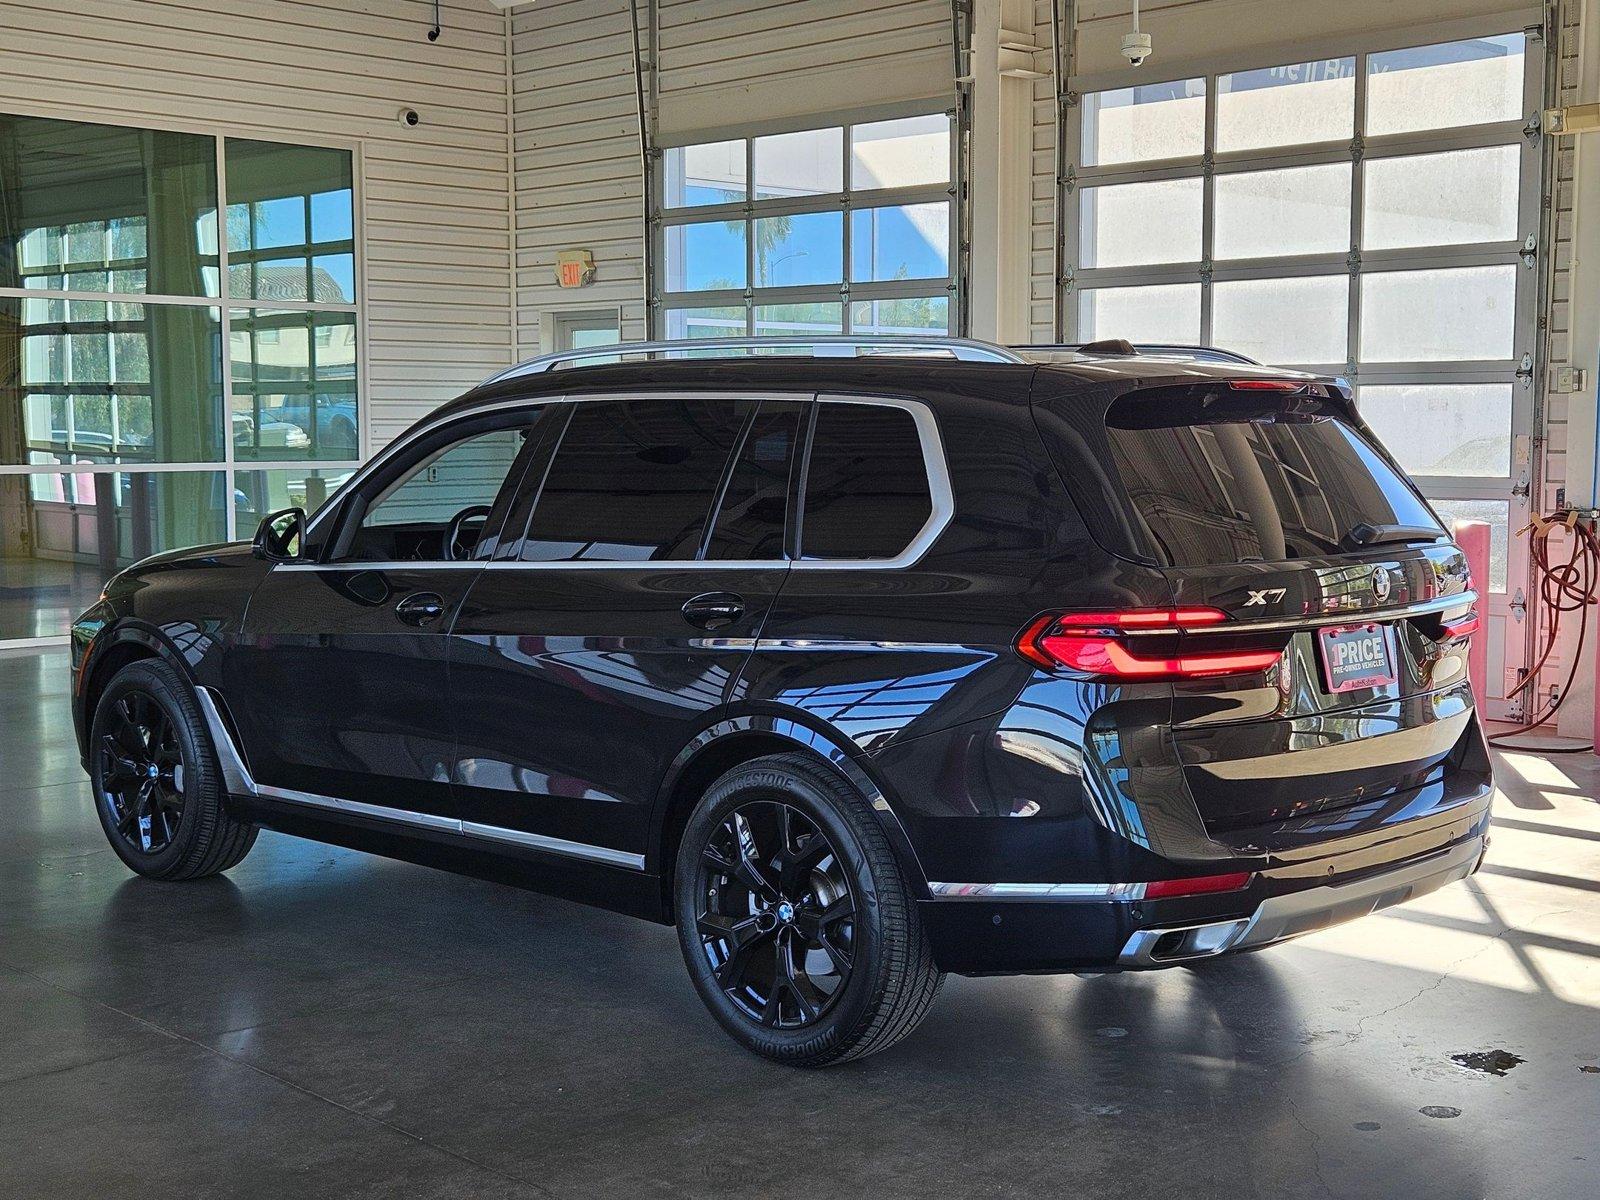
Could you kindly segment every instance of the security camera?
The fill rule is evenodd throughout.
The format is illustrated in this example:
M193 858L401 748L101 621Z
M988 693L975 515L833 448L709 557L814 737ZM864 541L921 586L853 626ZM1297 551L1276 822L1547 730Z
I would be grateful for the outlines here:
M1133 31L1123 36L1121 44L1121 53L1135 67L1139 67L1152 52L1152 39L1148 33Z
M1121 54L1129 60L1131 66L1139 67L1152 52L1152 40L1149 34L1141 32L1139 26L1139 0L1133 0L1132 11L1132 30L1124 35L1121 42Z
M396 118L399 124L408 128L416 127L420 122L420 116L416 110L409 108L401 108L398 113Z

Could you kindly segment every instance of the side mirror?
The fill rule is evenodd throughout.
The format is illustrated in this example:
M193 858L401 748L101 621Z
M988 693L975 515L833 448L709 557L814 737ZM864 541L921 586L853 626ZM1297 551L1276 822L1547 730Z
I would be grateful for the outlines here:
M261 521L253 538L252 549L255 557L272 562L293 562L302 559L306 516L304 509L295 507L268 514Z

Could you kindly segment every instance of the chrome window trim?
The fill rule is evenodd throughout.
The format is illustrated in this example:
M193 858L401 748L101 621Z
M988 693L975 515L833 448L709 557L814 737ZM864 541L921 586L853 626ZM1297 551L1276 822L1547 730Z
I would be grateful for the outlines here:
M406 810L258 783L252 776L220 714L210 688L198 685L194 690L214 745L227 791L234 794L269 799L439 831L458 834L467 839L496 841L536 849L547 853L641 871L645 865L644 855L605 847L427 813Z
M928 405L921 401L864 394L819 393L817 402L898 408L911 414L916 426L922 451L930 501L930 514L919 531L902 551L887 559L797 559L792 564L796 569L817 570L860 569L900 569L912 567L923 557L953 519L955 506L946 457L937 421ZM804 551L804 531L802 522L801 547ZM809 461L806 480L809 485Z
M919 562L954 519L955 503L947 459L937 420L926 402L906 398L850 393L766 392L730 392L722 391L655 392L622 391L571 396L545 396L504 401L445 418L392 443L349 480L341 491L358 486L403 447L455 421L522 406L628 400L684 400L711 399L848 404L896 408L910 413L916 426L930 495L930 514L920 530L900 553L888 559L663 560L551 561L487 560L479 562L395 561L345 561L329 563L277 563L272 570L292 572L339 570L574 570L686 571L775 569L818 570L892 570L909 568ZM332 497L307 525L307 538L322 518L336 507Z

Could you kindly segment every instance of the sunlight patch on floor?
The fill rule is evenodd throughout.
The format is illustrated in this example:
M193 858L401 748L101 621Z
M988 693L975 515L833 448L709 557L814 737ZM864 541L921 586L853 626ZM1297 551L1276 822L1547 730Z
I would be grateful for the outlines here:
M1498 756L1501 764L1510 768L1525 782L1538 788L1560 788L1575 792L1579 786L1551 759L1523 753L1503 752Z

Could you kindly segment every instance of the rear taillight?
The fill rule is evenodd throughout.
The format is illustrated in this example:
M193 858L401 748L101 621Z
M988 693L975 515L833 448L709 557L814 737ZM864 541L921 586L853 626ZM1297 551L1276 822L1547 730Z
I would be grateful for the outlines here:
M1216 875L1145 882L1143 896L1148 900L1243 890L1252 881L1252 874L1248 871Z
M1476 609L1472 609L1462 616L1447 620L1440 620L1441 640L1449 640L1467 637L1476 632L1479 627L1479 616Z
M1235 675L1262 671L1279 663L1282 649L1234 648L1206 649L1190 645L1184 631L1214 629L1230 620L1226 613L1212 608L1176 608L1046 614L1029 624L1019 636L1016 648L1024 658L1046 669L1068 669L1107 678L1133 680L1185 679Z

